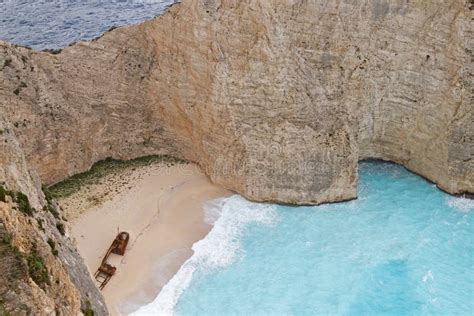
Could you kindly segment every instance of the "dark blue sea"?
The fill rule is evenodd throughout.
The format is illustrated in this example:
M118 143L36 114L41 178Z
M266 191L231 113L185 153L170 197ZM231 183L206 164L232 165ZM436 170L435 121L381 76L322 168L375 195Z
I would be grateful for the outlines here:
M55 48L62 48L74 42L81 40L90 40L102 34L113 26L120 26L138 23L161 14L174 1L172 0L51 0L0 0L0 39L36 49Z

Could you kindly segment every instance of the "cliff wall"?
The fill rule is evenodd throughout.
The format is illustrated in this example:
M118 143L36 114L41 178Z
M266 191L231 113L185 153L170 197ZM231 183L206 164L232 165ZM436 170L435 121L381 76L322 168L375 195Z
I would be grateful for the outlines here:
M29 165L36 170L44 183L53 183L73 174L88 169L95 161L111 156L125 159L153 153L168 153L199 163L213 181L255 200L297 203L317 203L349 199L356 196L357 160L370 157L395 161L431 180L449 193L473 192L472 55L472 13L466 1L264 1L188 1L172 6L164 15L136 26L119 28L94 41L77 43L58 54L31 51L2 42L0 49L1 59L9 61L2 69L2 105L15 131Z
M43 194L40 180L35 171L29 168L22 150L14 133L14 126L5 120L4 112L0 112L0 315L7 315L75 315L81 310L93 309L98 315L107 315L107 309L103 298L90 277L89 273L73 242L69 237L64 219L58 206Z
M357 160L370 157L396 161L433 181L450 193L473 192L472 57L472 14L466 1L381 1L186 1L171 8L162 16L139 25L117 29L92 42L80 42L55 55L30 51L3 43L0 47L2 58L10 62L2 67L2 102L29 163L38 173L44 183L52 183L90 167L95 161L108 157L129 158L152 153L170 153L199 163L213 180L254 200L299 203L319 203L356 197Z

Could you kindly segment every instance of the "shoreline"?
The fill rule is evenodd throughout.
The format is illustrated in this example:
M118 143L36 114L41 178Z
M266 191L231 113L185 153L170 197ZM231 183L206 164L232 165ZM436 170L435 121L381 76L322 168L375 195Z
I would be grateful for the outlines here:
M175 274L186 260L193 254L192 245L206 236L212 227L204 222L204 203L213 199L230 195L230 192L215 185L193 164L184 164L168 165L164 163L156 163L150 165L128 169L104 177L95 184L87 186L70 196L59 200L70 222L70 232L76 241L77 247L87 266L91 275L96 271L106 251L115 237L118 231L126 231L130 233L130 239L125 256L110 255L109 263L117 267L117 271L102 292L111 315L120 315L130 313L154 300L162 288Z

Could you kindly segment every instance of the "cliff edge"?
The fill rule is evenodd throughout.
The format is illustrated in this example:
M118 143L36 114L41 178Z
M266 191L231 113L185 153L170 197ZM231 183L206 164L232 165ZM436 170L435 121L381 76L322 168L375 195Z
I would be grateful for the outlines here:
M116 29L91 42L80 42L56 54L36 52L2 43L0 47L1 105L11 123L29 165L37 171L43 183L50 184L87 169L96 161L109 157L126 159L153 153L168 153L199 163L213 181L254 200L302 204L337 201L356 197L357 161L366 157L395 161L433 181L445 191L455 194L474 191L472 101L472 13L466 1L372 1L365 3L322 1L313 2L203 1L188 0L173 6L163 15L139 25Z

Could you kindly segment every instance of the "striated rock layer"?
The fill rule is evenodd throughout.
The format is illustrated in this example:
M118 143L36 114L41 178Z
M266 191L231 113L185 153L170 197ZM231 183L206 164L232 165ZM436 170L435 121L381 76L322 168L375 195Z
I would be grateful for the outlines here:
M111 156L125 159L147 154L166 152L199 163L213 181L255 200L306 204L350 199L356 197L357 161L366 158L377 158L395 161L431 180L448 193L474 192L472 93L472 12L467 1L387 1L204 1L190 0L171 7L164 15L139 25L117 29L92 42L81 42L65 49L59 54L40 53L2 43L0 49L3 62L1 102L30 166L37 172L44 183L53 183L73 174L87 169L96 161Z
M395 161L433 181L445 191L455 194L474 192L473 55L473 13L467 0L373 0L369 1L337 0L293 1L186 0L169 9L164 15L138 25L116 29L93 41L76 43L57 54L33 51L0 41L0 180L9 190L25 192L36 209L47 205L39 183L51 184L89 168L94 162L109 157L127 159L150 154L166 153L198 163L214 182L254 200L301 204L313 204L356 198L357 164L359 159L374 158ZM100 294L92 289L82 261L68 249L70 241L54 232L55 219L40 211L33 216L50 224L35 239L43 240L37 250L51 268L52 278L67 275L65 283L43 288L55 301L44 301L39 310L26 309L35 314L55 310L67 314L88 300L99 314L106 313ZM13 234L13 243L30 252L33 222L12 208L13 201L2 203L2 230L13 232L16 223L24 228ZM71 255L61 262L44 253L47 236L62 244L60 251ZM35 289L19 297L40 297L42 289ZM67 266L80 267L79 272Z

